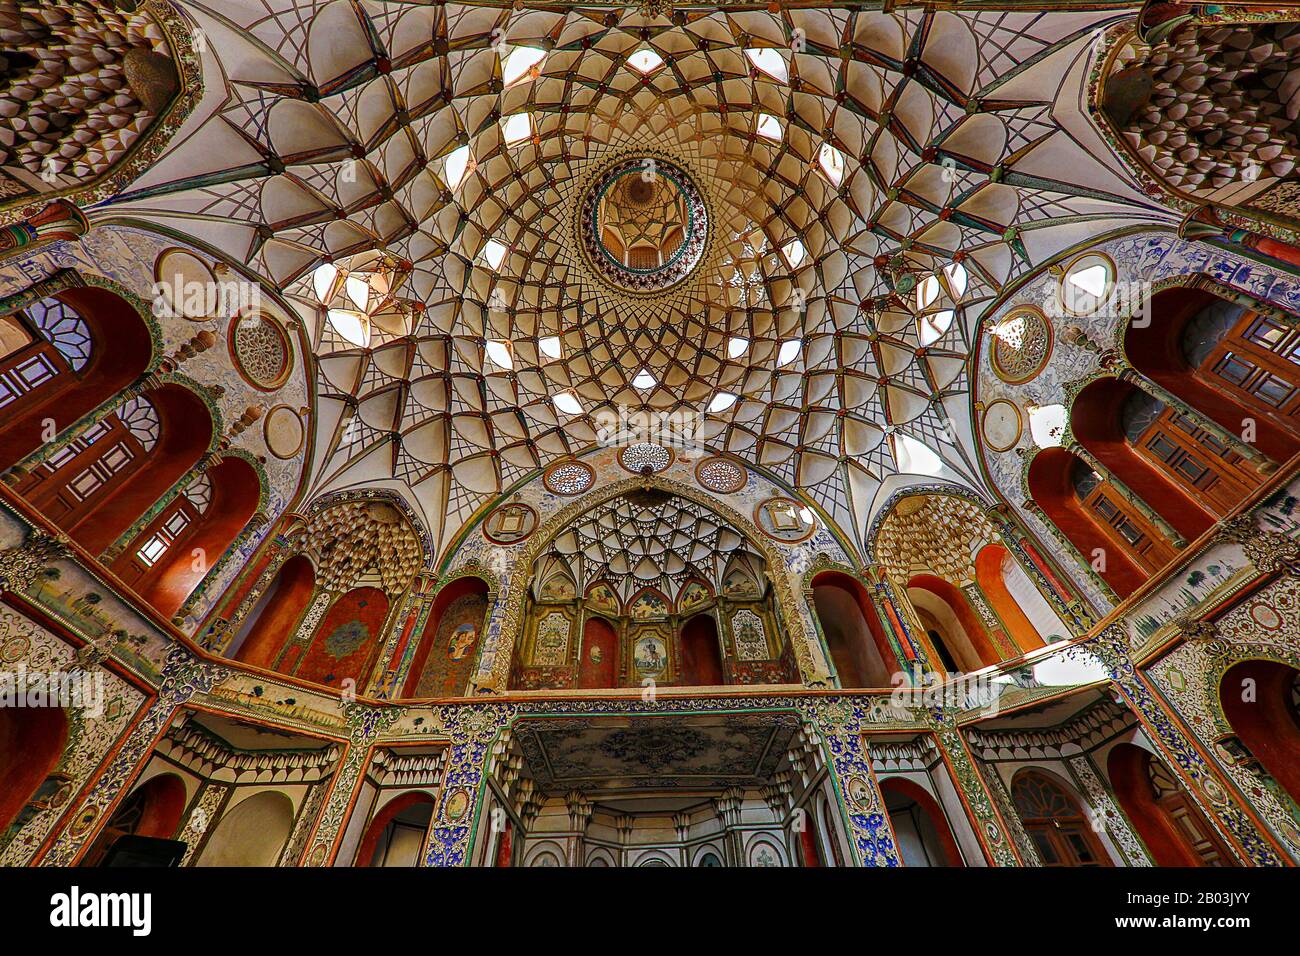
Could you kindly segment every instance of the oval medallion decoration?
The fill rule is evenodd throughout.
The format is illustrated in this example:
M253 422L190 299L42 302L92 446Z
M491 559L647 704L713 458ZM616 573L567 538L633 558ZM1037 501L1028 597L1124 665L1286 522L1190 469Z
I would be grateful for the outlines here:
M587 464L575 460L557 464L548 469L543 478L546 488L556 494L570 496L582 494L594 486L595 480L595 471Z
M982 417L982 430L987 447L993 452L1005 452L1014 447L1020 438L1023 426L1019 408L1012 402L1002 398L989 404Z
M991 327L992 342L991 363L998 377L1009 384L1022 384L1036 377L1047 364L1053 345L1053 328L1040 310L1031 306L1015 308Z
M756 508L754 514L755 522L763 533L776 540L787 543L795 543L803 541L812 535L816 528L816 521L811 509L804 503L785 497L774 497L761 502Z
M657 473L666 469L673 462L673 452L665 446L650 442L636 442L619 450L618 459L621 466L634 474Z
M493 511L484 522L483 529L484 536L494 543L508 545L522 541L530 535L537 525L537 513L528 505L516 502L502 505Z
M717 456L701 460L696 466L695 473L697 482L706 489L721 494L735 493L744 487L747 482L747 471L733 461Z
M306 431L301 416L290 406L282 404L273 407L264 418L263 433L267 448L274 457L283 460L293 459L302 448L306 435Z
M458 788L447 797L444 809L444 816L448 822L456 822L465 816L470 806L470 796L464 788Z
M215 316L215 303L217 283L212 269L201 259L185 249L171 248L161 253L156 260L154 269L156 309L194 321L206 321Z
M259 312L241 316L231 322L228 332L230 353L238 371L249 384L262 391L274 391L283 385L292 369L292 349L287 333L275 319L265 313Z

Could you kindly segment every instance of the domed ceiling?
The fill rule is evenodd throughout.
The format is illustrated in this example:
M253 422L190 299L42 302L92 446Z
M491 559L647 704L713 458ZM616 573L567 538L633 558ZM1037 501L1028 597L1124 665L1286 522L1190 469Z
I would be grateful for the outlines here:
M1125 13L889 13L802 9L779 13L680 8L670 17L556 6L210 0L182 5L206 36L206 100L160 163L100 215L127 214L176 228L225 252L286 290L312 328L319 364L314 494L362 485L395 487L410 499L442 545L490 498L536 469L596 441L596 417L623 409L682 413L701 422L694 439L763 467L818 502L856 541L894 473L937 474L975 484L966 359L978 311L1011 280L1076 244L1138 221L1164 218L1111 166L1090 157L1107 151L1080 109L1089 49L1100 28ZM649 289L623 280L583 251L602 177L627 161L642 165L649 183L676 170L688 193L633 188L611 215L658 239L669 259L678 251L675 227L697 191L708 228L682 233L702 243L688 269ZM641 201L657 207L639 219L629 210Z

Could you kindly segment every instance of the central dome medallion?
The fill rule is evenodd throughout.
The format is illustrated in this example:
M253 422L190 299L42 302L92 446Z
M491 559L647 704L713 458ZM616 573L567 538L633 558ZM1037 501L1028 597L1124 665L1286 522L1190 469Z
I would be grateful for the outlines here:
M587 258L600 276L623 291L642 294L662 291L680 282L697 266L707 246L709 221L706 205L698 188L680 167L660 157L638 156L618 160L596 175L579 208L579 231Z

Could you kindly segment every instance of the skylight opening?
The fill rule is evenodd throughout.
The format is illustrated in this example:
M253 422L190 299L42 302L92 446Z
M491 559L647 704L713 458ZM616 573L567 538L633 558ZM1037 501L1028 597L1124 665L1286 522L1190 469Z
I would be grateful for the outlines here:
M550 359L556 359L560 358L562 353L561 346L561 342L558 336L541 337L538 342L538 347L541 354Z
M322 303L327 302L334 294L334 287L339 271L334 264L326 262L317 266L313 273L312 281L313 289L318 300Z
M501 368L509 370L513 368L513 360L510 342L502 340L488 340L485 345L487 356L492 363Z
M508 47L509 52L502 57L502 80L504 86L509 87L525 79L536 79L540 72L536 67L546 58L546 51L537 48L524 46Z
M571 391L564 391L553 396L552 401L556 408L563 413L569 415L579 415L583 413L583 408L575 393Z
M918 309L925 309L935 302L939 295L941 290L940 282L937 276L932 274L928 276L920 282L917 288L916 301Z
M744 51L746 56L757 70L782 83L788 82L789 76L788 66L782 54L774 48L749 48Z
M797 339L793 339L782 343L780 346L777 359L777 366L782 367L793 362L798 355L801 347L801 342Z
M776 116L765 113L760 113L756 129L758 135L771 140L780 142L783 138L783 127L781 122Z
M969 274L967 270L962 264L954 262L946 266L944 271L948 281L948 286L954 298L959 299L964 295L969 283Z
M656 379L647 369L641 369L638 373L632 380L632 385L636 388L642 390L648 390L654 387L657 383Z
M891 437L892 448L897 468L900 474L915 474L936 477L940 476L943 466L941 458L927 445L900 432L896 432Z
M628 65L638 72L648 75L662 66L664 62L663 57L656 51L648 47L644 47L629 55L627 61Z
M503 140L506 146L515 146L527 141L533 136L533 121L530 113L525 112L504 117L499 121Z
M448 188L454 190L460 186L469 172L473 170L473 161L470 148L467 144L454 150L446 157L444 169L444 176Z
M921 317L918 321L918 341L921 346L928 347L941 339L951 326L955 315L954 310L943 310Z
M738 401L738 396L732 393L723 391L717 393L711 401L708 410L711 414L725 411L733 406Z
M828 143L823 143L818 152L818 164L823 173L832 184L837 186L841 184L845 173L845 162L843 154L835 147Z
M327 311L327 318L334 331L347 342L353 345L364 348L369 346L371 334L370 323L368 317L362 313L348 310L332 309Z
M742 355L748 350L750 343L749 338L739 337L731 337L728 342L727 350L728 358L735 359Z
M1059 447L1062 443L1067 417L1065 405L1057 403L1043 406L1032 404L1026 406L1029 418L1031 436L1035 444L1041 448Z
M507 247L498 241L490 238L484 245L482 251L482 257L493 270L497 270L503 261L507 252Z
M782 253L787 262L792 269L798 268L807 258L807 251L801 240L796 238L785 244L782 248Z

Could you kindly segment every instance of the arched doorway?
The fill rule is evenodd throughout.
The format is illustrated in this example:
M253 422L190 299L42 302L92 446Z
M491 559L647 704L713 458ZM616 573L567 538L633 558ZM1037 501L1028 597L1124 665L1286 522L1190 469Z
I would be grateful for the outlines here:
M180 777L169 772L151 778L135 788L116 810L83 860L83 865L98 866L119 837L130 835L166 839L174 839L183 816L187 800L186 788Z
M280 791L263 791L245 798L225 813L215 828L195 865L205 867L269 867L275 865L290 835L294 818L293 802Z
M1300 670L1277 662L1257 659L1240 662L1224 673L1219 686L1220 700L1226 720L1248 752L1291 798L1300 806L1300 707Z
M435 803L433 796L423 792L412 792L395 797L382 807L370 824L359 846L355 865L361 867L409 867L419 865L420 856L433 814Z
M879 786L904 865L916 867L960 867L965 865L944 813L934 797L915 782L899 778L881 779Z
M337 599L326 613L300 660L296 661L285 659L277 669L308 681L339 686L350 679L358 689L363 688L370 673L374 656L381 641L389 609L388 596L376 587L362 587L350 590Z
M585 623L583 629L583 640L579 663L577 685L580 689L614 688L619 685L620 664L618 635L613 626L603 618L591 617Z
M884 634L865 588L857 580L838 572L826 572L816 576L812 583L814 609L842 688L891 687L893 675L900 670L897 660Z
M684 623L681 633L682 665L681 672L683 686L716 686L724 684L722 657L716 621L708 612L695 615Z
M239 661L258 667L272 669L283 645L293 634L299 621L310 603L315 584L315 570L310 560L304 555L297 555L284 562L274 580L241 626L229 648L228 655Z
M1131 743L1121 743L1112 748L1107 761L1107 771L1121 807L1159 866L1231 866L1233 858L1201 811L1165 765L1149 751Z
M0 711L0 788L0 833L4 832L15 820L59 763L67 743L69 728L67 716L60 707L2 707Z
M1035 846L1045 867L1078 867L1111 866L1111 862L1100 840L1091 828L1076 798L1063 786L1040 771L1027 769L1018 772L1012 782L1011 793L1013 802L1026 832Z
M976 582L1020 650L1028 652L1042 646L1048 638L1066 637L1069 631L1010 552L1001 544L991 543L980 550L975 559Z

